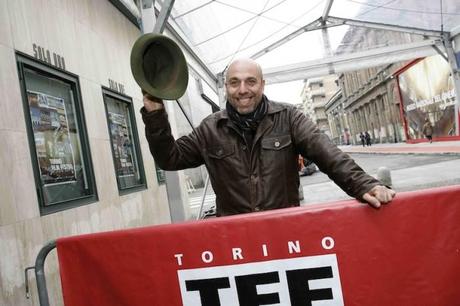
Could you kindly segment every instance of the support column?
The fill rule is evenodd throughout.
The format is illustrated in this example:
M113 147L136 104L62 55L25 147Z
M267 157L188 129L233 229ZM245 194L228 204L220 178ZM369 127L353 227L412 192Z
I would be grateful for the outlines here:
M363 128L363 132L367 131L371 130L370 129L367 118L368 118L367 114L369 113L368 111L368 107L369 106L365 105L361 108L360 107L361 112L360 117L362 118Z
M384 127L382 123L384 120L382 119L384 115L383 112L383 111L380 106L380 96L378 96L373 100L372 105L372 109L375 113L375 119L377 120L373 121L378 125L377 132L378 130L378 139L379 143L382 143L383 142L382 135L382 128ZM374 126L374 130L376 129Z
M380 96L377 96L374 101L374 104L378 119L379 125L379 130L378 128L379 136L379 142L382 143L384 142L383 135L386 139L386 132L384 129L384 111L381 106L381 100Z
M188 200L184 200L183 184L181 184L181 180L177 171L165 171L166 187L167 194L170 213L171 218L171 222L180 222L186 220L189 214L189 207ZM165 27L172 8L175 0L167 0L163 2L162 8L158 18L158 20L156 20L153 0L142 0L141 15L141 27L143 33L162 33ZM173 108L171 104L168 109L171 114Z
M358 111L357 109L352 112L351 111L351 116L353 123L353 132L354 132L353 136L354 142L359 144L359 139L356 138L359 133L360 133L360 129L357 118L356 119Z
M391 142L392 134L393 133L390 133L389 123L390 125L389 113L389 109L386 103L385 99L386 95L385 94L381 96L379 96L378 101L379 104L377 104L381 107L382 117L383 115L383 120L385 135L385 142Z
M357 125L358 130L357 133L358 134L364 130L362 121L361 120L361 108L357 108L355 114L355 118Z
M457 51L460 52L460 32L455 34L454 33L455 37L451 38L446 33L443 40L446 48L448 60L452 72L452 76L454 84L456 95L455 113L455 117L456 135L459 136L460 134L460 117L459 109L460 101L460 79L459 64L457 61L454 49L453 50L452 40L455 40L456 46Z
M225 79L224 72L222 72L217 74L217 86L219 102L219 105L221 109L225 109L226 100L225 97L225 87L224 89L225 83Z

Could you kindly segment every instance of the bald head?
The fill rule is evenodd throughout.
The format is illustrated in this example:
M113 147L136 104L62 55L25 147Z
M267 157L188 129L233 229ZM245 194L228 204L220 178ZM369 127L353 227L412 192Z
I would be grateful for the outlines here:
M257 62L249 58L239 58L241 59L237 59L230 63L227 70L226 76L226 80L230 79L229 78L229 76L234 70L247 69L254 69L255 72L256 70L257 75L261 80L263 79L263 75L261 67Z
M251 59L237 59L230 64L227 71L225 84L227 96L229 103L236 109L238 113L243 114L251 113L258 106L262 99L265 83L260 65Z

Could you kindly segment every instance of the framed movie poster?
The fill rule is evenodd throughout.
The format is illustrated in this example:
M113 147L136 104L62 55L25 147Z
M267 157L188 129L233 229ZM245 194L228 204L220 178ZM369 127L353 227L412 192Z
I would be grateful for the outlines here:
M70 140L66 107L63 99L42 93L28 90L27 95L35 142L40 174L43 183L47 185L55 183L72 182L76 181L74 149Z
M40 210L43 215L97 201L97 197L95 183L84 118L78 79L75 75L61 71L23 55L17 55L20 80L24 103L24 111L28 133L32 161Z
M145 178L142 164L136 127L133 114L132 105L130 98L119 94L108 89L103 88L103 95L105 104L108 128L112 150L114 166L119 190L122 193L146 187Z

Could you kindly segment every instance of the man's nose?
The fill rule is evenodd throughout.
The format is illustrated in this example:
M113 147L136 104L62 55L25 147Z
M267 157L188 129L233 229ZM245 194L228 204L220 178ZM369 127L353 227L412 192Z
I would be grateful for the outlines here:
M242 81L240 84L239 88L239 92L240 94L245 93L249 90L248 89L246 82Z

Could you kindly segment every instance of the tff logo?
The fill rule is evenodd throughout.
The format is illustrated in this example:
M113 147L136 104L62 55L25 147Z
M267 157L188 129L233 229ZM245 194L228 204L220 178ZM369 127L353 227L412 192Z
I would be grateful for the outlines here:
M311 256L251 263L221 266L205 268L178 270L183 306L238 306L279 305L301 306L312 305L344 305L336 255L332 254L325 255Z

